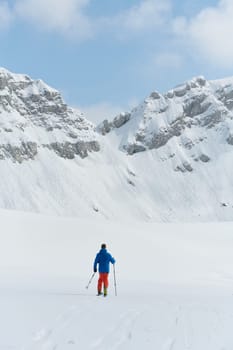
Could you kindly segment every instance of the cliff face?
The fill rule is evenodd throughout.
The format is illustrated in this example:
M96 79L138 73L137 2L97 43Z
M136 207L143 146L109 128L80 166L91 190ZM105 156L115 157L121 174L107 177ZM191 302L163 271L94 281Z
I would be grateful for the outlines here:
M121 114L115 117L113 121L104 120L98 127L99 132L103 135L112 132L117 132L120 139L120 148L130 155L148 150L157 149L171 145L175 141L176 147L171 150L170 156L174 157L184 149L190 150L190 157L189 162L194 164L194 162L199 160L206 162L210 160L208 155L202 154L201 149L211 144L211 138L215 134L216 139L221 138L221 142L231 145L233 144L233 125L232 121L233 117L233 79L228 79L216 81L207 81L202 77L198 77L169 91L164 95L154 92L141 104L130 112ZM189 171L193 166L182 167Z
M233 180L232 173L233 145L233 78L216 81L207 81L202 77L195 78L169 91L163 95L155 91L138 106L131 111L122 113L111 120L106 120L96 127L78 111L66 105L59 92L51 88L41 81L33 80L25 75L13 74L0 68L0 208L39 212L52 214L85 217L101 217L118 220L183 221L218 221L233 220Z
M51 88L40 80L34 81L25 75L13 74L4 69L0 69L0 159L4 159L8 158L16 162L23 162L24 160L33 159L43 148L54 152L60 157L72 159L77 155L83 158L87 156L89 152L98 151L100 147L92 124L85 119L80 112L72 109L65 104L59 92Z

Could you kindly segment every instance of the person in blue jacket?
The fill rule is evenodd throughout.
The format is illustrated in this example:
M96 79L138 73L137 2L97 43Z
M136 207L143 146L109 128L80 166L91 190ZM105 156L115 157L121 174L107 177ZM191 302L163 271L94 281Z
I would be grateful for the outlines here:
M104 287L104 296L107 296L107 289L109 284L108 279L108 277L110 269L109 265L110 263L115 264L115 260L107 250L105 245L107 244L103 243L99 252L98 252L94 261L94 272L97 272L97 266L98 264L99 276L98 283L97 287L98 295L102 295L102 284Z

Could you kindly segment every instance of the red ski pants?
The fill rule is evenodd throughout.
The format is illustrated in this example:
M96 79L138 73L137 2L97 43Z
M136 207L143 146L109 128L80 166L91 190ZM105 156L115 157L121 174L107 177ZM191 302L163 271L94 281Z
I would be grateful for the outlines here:
M104 288L108 288L108 273L99 273L98 286L98 292L101 292L102 288L102 283L104 286Z

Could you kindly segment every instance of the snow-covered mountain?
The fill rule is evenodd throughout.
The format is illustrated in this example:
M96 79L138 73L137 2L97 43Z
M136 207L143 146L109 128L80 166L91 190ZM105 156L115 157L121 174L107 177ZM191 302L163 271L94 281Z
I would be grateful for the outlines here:
M207 82L203 77L198 77L175 88L164 95L154 92L140 105L129 113L123 113L118 116L111 122L105 120L99 127L100 132L104 135L113 130L120 129L121 139L120 148L126 151L130 156L135 153L153 149L158 149L170 143L175 139L177 146L174 150L174 145L170 144L172 158L178 154L180 148L191 150L191 156L196 161L201 161L206 162L210 161L209 155L201 154L201 147L195 147L206 140L210 141L211 136L216 137L221 128L221 140L233 145L232 121L233 99L233 78L227 80ZM184 159L184 163L176 169L182 171L192 171L192 165L187 163L192 163L190 159Z
M105 120L97 127L85 119L81 113L67 106L58 91L51 88L40 80L35 81L25 75L13 74L4 69L0 69L0 177L0 207L5 208L84 217L96 216L119 219L133 219L165 221L233 220L233 179L231 175L231 164L233 153L233 78L216 81L207 81L202 77L197 77L163 95L155 91L140 105L129 112L118 115L111 121Z
M99 151L99 145L96 139L92 124L82 117L81 113L70 108L65 104L59 92L51 88L40 80L34 81L25 75L13 74L4 69L0 69L0 135L1 139L0 144L0 159L10 158L14 161L20 163L24 160L35 159L36 155L44 148L54 151L59 156L72 159L77 155L85 157L89 151Z
M153 202L159 203L159 207L147 211L153 218L155 212L159 211L164 220L188 220L192 219L219 220L229 220L233 218L233 202L232 198L233 186L232 176L233 138L233 78L229 78L215 81L207 81L202 77L197 77L169 91L163 95L155 91L137 107L130 112L118 115L111 121L105 120L97 127L100 133L115 140L119 149L127 155L132 166L136 166L139 172L143 174L143 188Z

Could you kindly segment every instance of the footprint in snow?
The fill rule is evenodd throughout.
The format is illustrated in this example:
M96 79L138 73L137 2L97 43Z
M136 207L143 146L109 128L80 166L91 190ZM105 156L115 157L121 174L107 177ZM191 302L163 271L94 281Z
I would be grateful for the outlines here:
M175 344L175 339L171 339L167 340L164 344L162 348L164 350L172 350Z

